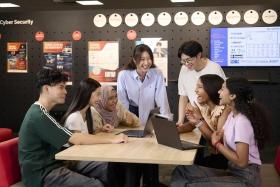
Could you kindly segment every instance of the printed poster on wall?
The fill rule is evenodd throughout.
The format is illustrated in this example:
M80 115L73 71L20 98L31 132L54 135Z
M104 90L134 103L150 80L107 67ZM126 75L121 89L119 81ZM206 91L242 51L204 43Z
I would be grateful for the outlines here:
M8 42L7 45L7 72L10 73L27 73L28 64L27 57L27 43L25 42Z
M88 58L89 77L94 79L98 81L102 84L111 85L116 85L117 81L117 70L119 67L119 42L117 41L89 41L88 44Z
M72 42L64 41L53 41L51 42L43 42L43 50L45 62L45 67L47 67L53 69L61 70L64 73L68 75L69 79L69 80L66 85L72 85L72 61L73 63L72 56Z
M153 53L154 57L154 62L158 69L159 69L162 71L165 81L166 87L168 84L168 41L166 40L161 40L161 38L141 38L140 41L136 41L136 45L143 44L144 44L148 45L151 49Z

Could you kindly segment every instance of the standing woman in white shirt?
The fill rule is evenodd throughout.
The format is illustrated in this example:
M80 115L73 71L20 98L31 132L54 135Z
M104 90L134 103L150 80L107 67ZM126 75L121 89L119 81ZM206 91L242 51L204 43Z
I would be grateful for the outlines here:
M161 71L155 67L154 61L153 54L151 50L148 46L144 44L140 44L135 47L133 53L133 57L131 60L118 75L117 88L118 99L125 107L138 116L142 124L145 125L147 121L150 111L156 107L160 107L160 113L167 116L171 118L172 117L169 106L165 84L163 75Z
M138 116L142 125L146 124L150 111L156 107L160 107L160 113L172 119L172 115L170 112L166 89L163 75L161 71L155 67L153 54L151 50L148 46L144 44L140 44L135 47L133 53L131 61L124 67L124 70L120 71L118 75L117 88L117 92L119 101L131 112ZM153 164L134 164L136 170L136 180L134 186L139 186L139 181L143 173L143 186L154 187L159 185L158 178L158 165Z

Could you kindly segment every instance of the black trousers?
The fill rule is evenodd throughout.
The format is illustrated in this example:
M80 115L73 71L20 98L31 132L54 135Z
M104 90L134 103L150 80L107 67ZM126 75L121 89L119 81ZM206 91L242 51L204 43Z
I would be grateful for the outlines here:
M109 163L108 166L108 186L111 187L139 187L141 178L143 175L143 187L158 187L159 185L159 168L157 164L147 164L125 163ZM139 109L137 106L129 105L129 111L135 114L135 115L139 117Z
M212 168L219 169L227 169L228 167L228 160L221 154L210 154L209 156L205 156L204 151L204 149L199 149L198 148L197 153L194 163L198 165ZM203 137L201 137L199 145L206 145L206 139Z
M158 165L156 164L146 164L124 163L109 163L108 166L108 186L111 187L139 187L140 185L140 181L142 175L143 177L143 187L157 187L159 186Z

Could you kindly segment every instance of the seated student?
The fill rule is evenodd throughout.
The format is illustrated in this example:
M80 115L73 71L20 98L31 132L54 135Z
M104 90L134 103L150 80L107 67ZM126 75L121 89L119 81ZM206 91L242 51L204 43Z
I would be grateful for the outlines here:
M100 83L95 80L90 78L86 78L80 82L78 89L68 109L65 114L62 118L61 122L64 123L67 128L73 131L78 132L93 134L97 131L105 131L110 132L113 128L109 125L105 125L97 129L93 126L95 126L94 122L94 118L92 115L93 110L92 106L98 105L97 104L100 99L101 95L101 87Z
M104 137L98 137L94 135L78 133L73 133L61 125L48 113L55 105L64 103L67 92L65 88L66 86L67 76L56 70L44 69L37 74L37 87L39 88L40 92L39 100L32 105L27 112L21 126L19 134L19 159L22 175L24 185L28 187L57 186L63 187L74 186L88 187L91 186L104 186L106 181L102 181L95 177L100 176L100 171L96 170L95 165L88 164L83 167L75 167L70 169L64 166L63 162L54 158L56 153L58 153L63 146L68 143L76 145L77 144L117 143L127 142L127 137L122 134L118 136Z
M62 118L61 123L67 128L73 132L76 132L88 134L94 134L100 131L105 131L109 132L112 130L111 125L104 125L97 129L94 122L95 117L91 115L93 111L91 107L95 106L99 102L101 94L101 87L100 83L95 80L90 78L86 78L80 82L79 86L68 109L65 114ZM74 166L79 168L89 164L93 166L94 165L96 171L99 171L99 175L95 177L102 181L107 181L107 170L108 164L104 162L99 162L77 161L68 161L64 163L69 167L67 168L72 168Z
M118 127L119 125L123 125L127 126L136 127L141 125L139 118L134 114L130 112L119 102L118 103L117 93L116 89L115 89L111 86L102 86L101 89L101 97L100 99L94 107L92 111L93 117L93 123L96 131L98 131L102 130L102 127L107 124L111 126L111 128Z
M214 131L221 130L226 119L230 111L229 107L226 108L224 105L219 105L219 101L220 101L218 92L221 88L224 81L220 76L213 74L207 74L203 75L198 79L195 91L197 96L197 101L201 108L194 107L189 103L186 108L186 112L188 120L189 120L186 124L177 126L179 132L188 132L192 131L196 127L201 131L203 136L206 140L211 141L211 136ZM227 159L223 155L219 154L215 154L213 150L210 148L211 155L204 157L203 153L197 154L195 164L211 167L221 169L226 169L227 165ZM202 149L197 151L203 151Z
M221 105L228 105L231 109L231 111L227 118L222 130L213 132L211 139L212 145L229 160L227 170L221 170L194 165L188 166L178 166L173 172L171 182L171 187L200 186L222 187L227 186L244 186L259 187L261 186L260 169L261 161L259 151L264 145L268 139L270 130L270 124L264 110L255 100L252 88L247 80L243 78L229 78L224 83L221 90L219 92Z

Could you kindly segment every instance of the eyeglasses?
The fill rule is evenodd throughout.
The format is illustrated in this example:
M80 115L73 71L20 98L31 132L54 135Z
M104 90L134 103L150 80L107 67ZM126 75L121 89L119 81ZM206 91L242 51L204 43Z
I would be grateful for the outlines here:
M180 63L182 64L180 65L185 65L190 63L195 60L196 57L190 57L192 58L181 59Z

